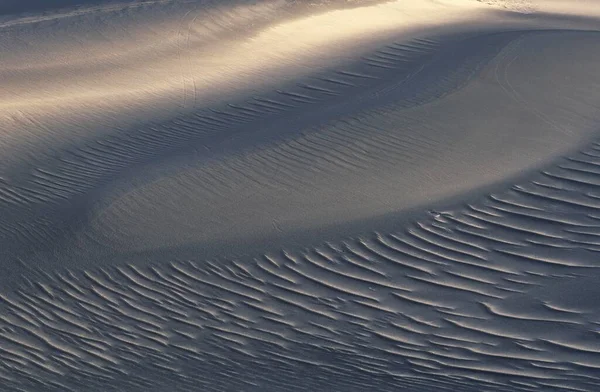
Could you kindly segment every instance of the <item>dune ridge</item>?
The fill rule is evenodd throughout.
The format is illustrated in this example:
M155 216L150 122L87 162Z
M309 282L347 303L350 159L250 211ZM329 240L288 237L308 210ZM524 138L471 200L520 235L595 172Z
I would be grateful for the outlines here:
M310 390L594 391L600 380L598 253L600 249L600 102L598 6L589 1L571 8L562 1L497 1L443 0L296 4L284 1L218 3L209 1L93 2L73 8L68 1L44 10L30 1L4 5L0 27L0 261L0 391L19 391Z

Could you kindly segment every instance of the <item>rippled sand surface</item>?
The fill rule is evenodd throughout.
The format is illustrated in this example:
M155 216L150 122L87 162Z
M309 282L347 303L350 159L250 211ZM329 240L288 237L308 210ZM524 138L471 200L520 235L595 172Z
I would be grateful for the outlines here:
M289 0L25 1L0 3L0 391L597 391L600 378L600 6L597 1L504 0L293 1Z

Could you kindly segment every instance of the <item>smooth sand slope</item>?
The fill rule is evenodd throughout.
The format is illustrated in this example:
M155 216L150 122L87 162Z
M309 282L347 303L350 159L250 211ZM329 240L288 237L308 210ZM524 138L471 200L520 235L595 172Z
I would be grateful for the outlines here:
M595 391L600 383L600 270L600 133L600 6L594 2L430 0L329 2L241 1L233 2L201 1L59 2L51 6L24 1L0 7L0 307L0 391L164 391L168 390L249 391L398 391Z

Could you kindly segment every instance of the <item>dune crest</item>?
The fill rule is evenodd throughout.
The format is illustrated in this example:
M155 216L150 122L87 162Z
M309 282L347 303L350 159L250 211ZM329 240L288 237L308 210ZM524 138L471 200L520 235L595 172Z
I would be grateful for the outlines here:
M0 283L0 391L164 391L169 390L320 391L595 391L600 381L599 323L600 181L600 6L595 1L520 0L295 1L59 1L52 4L27 0L0 4Z

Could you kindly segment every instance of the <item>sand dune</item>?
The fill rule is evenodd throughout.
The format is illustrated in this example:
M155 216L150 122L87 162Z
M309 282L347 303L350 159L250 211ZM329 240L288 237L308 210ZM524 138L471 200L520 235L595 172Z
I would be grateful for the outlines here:
M595 391L600 381L598 254L600 250L600 147L597 140L600 121L600 7L596 2L443 0L323 2L267 1L100 1L6 2L0 7L0 262L0 391L328 390Z

